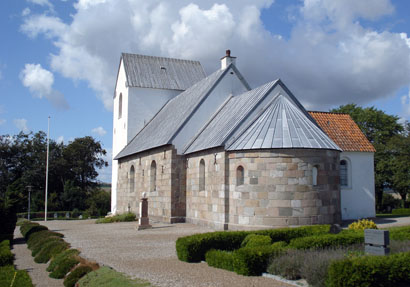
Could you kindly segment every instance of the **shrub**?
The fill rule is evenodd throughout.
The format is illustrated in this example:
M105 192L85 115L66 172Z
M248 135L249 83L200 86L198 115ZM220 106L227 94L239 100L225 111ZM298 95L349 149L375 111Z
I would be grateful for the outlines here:
M390 250L390 251L393 255L393 253L406 252L410 252L410 240L403 240L405 241L397 240L390 240L390 246L389 244Z
M23 237L24 237L27 232L33 227L35 226L39 226L39 223L29 221L22 223L22 224L20 228L20 232L22 233Z
M84 276L78 281L78 285L84 287L115 287L119 286L124 287L139 287L152 286L149 282L143 280L137 279L130 279L125 275L114 270L108 267L104 266L99 269L89 273Z
M65 276L73 267L79 263L80 263L78 256L70 256L72 257L67 257L58 264L54 270L54 271L49 274L49 277L57 279L61 279L65 277Z
M11 265L12 265L14 260L14 256L10 249L10 242L7 240L5 240L0 243L0 266Z
M393 227L388 229L390 234L390 239L397 240L410 240L410 226L405 226L401 227Z
M42 240L38 241L37 243L32 245L31 250L32 250L32 254L30 254L34 257L47 245L51 242L64 242L64 240L59 237L51 236L49 237L47 237Z
M110 217L101 218L96 220L96 222L97 224L104 223L125 222L129 222L137 220L136 219L136 214L134 213L129 212L127 213L121 214Z
M205 259L208 265L214 267L223 269L231 271L234 271L233 260L233 252L211 249L207 253L206 252Z
M289 245L290 248L301 249L320 249L338 246L347 246L352 245L358 243L364 243L364 235L361 233L352 232L348 233L331 234L327 234L318 236L311 236L293 239Z
M92 269L90 266L86 265L79 265L79 266L75 268L72 272L70 272L64 280L64 286L67 287L74 287L78 280L82 277L88 273L92 271Z
M410 286L410 252L405 253L400 253L388 256L367 256L351 258L341 260L332 262L328 270L327 286L333 287L346 286L392 286Z
M0 267L0 286L5 286L10 287L14 286L23 287L33 287L33 285L30 277L26 271L24 270L15 270L14 266L10 265L6 266Z
M28 240L32 234L45 230L49 230L48 229L46 226L38 225L33 225L35 226L30 226L32 227L28 229L23 235L26 240Z
M356 230L373 229L377 229L377 225L371 220L366 219L362 219L352 223L348 226L348 229L352 230Z
M43 230L32 234L28 240L27 241L27 245L29 249L30 249L34 248L32 247L40 243L47 238L52 237L58 237L62 238L63 236L64 235L60 233L47 230Z
M268 266L267 271L272 274L279 275L287 279L292 280L296 280L301 278L301 267L303 263L304 258L303 257L303 251L297 250L288 250L286 253L273 259Z
M265 246L261 246L259 247L245 247L238 249L233 252L233 261L234 271L239 274L249 276L258 276L265 272L268 264L269 258L274 258L284 253L285 250L281 247Z
M241 247L255 247L262 246L271 245L271 237L266 235L250 234L245 237L241 244Z
M393 215L401 215L410 216L410 208L399 208L397 209L393 209L392 212Z
M252 231L241 231L217 232L198 234L179 238L176 242L176 249L179 260L189 262L199 262L205 259L205 255L208 250L213 249L231 251L240 248L242 242L248 234L253 234L269 236L272 242L276 242L280 241L289 242L291 239L306 236L324 234L328 232L330 227L329 225L318 225L314 226L307 226L296 228L287 228Z
M49 265L46 270L49 272L53 272L58 265L67 258L71 257L76 256L80 253L79 252L77 249L68 249L64 251L57 255L53 258L52 259Z
M35 256L34 261L37 263L46 263L54 256L65 250L69 247L69 244L62 240L63 241L51 241L45 244L44 246L39 253Z

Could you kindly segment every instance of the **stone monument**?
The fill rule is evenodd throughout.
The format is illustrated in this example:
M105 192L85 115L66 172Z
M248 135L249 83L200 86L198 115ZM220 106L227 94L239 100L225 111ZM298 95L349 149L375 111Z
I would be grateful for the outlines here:
M146 197L146 193L145 191L142 195L141 202L140 201L139 211L140 217L138 221L139 223L137 230L149 229L153 227L149 224L148 209L148 198Z

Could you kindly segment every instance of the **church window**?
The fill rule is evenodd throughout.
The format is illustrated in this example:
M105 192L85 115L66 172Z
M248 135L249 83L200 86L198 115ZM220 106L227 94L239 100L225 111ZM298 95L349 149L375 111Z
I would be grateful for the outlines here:
M238 166L237 170L236 171L236 185L239 186L244 184L244 168L242 166Z
M341 160L340 163L340 183L341 187L348 187L349 183L348 172L348 162L345 160Z
M122 116L122 93L120 93L119 100L118 115L119 120Z
M150 171L150 191L155 191L156 189L156 175L157 171L156 162L154 161L152 161Z
M199 169L199 191L204 191L205 189L205 163L204 159L202 159L200 160Z
M134 166L131 166L129 176L129 192L131 193L135 191L135 171Z
M318 167L316 164L314 167L313 165L312 172L312 182L313 186L315 186L319 183L317 183L318 173Z

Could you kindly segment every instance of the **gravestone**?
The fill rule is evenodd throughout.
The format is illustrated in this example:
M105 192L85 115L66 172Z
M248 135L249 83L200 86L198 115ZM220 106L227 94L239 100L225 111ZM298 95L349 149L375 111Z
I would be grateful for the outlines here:
M83 217L83 215L79 215L79 219L82 219Z
M149 229L153 227L149 224L148 211L148 200L146 197L146 193L144 192L141 199L139 211L140 214L139 223L137 230Z
M70 218L70 215L68 211L65 216L66 218Z
M54 213L54 219L57 219L58 218L58 214L56 213Z
M370 229L366 229L364 230L365 238L365 253L373 255L388 255L390 251L388 247L389 243L389 231L383 230Z
M341 226L338 224L332 224L329 230L329 233L333 234L337 234L341 232L342 230Z

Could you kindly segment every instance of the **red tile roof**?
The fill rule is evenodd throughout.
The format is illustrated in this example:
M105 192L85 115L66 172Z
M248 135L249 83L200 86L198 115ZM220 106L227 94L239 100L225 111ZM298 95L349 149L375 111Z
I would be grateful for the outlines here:
M309 112L310 115L315 119L318 124L337 145L344 151L351 151L372 152L376 151L372 144L368 140L358 126L352 119L349 114L344 114L324 112Z

